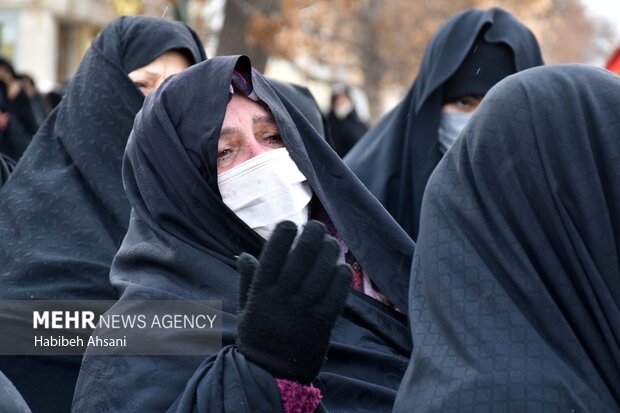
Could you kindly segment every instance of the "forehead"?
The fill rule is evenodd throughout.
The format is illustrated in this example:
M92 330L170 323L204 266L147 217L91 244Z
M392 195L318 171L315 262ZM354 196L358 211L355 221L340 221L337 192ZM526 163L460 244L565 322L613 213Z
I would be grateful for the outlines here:
M190 66L190 62L184 54L176 50L170 50L165 52L146 65L134 70L134 72L158 71L169 70L181 70Z
M241 94L236 92L233 95L227 106L224 122L230 121L234 118L238 119L241 118L246 118L250 119L257 116L273 118L269 109Z

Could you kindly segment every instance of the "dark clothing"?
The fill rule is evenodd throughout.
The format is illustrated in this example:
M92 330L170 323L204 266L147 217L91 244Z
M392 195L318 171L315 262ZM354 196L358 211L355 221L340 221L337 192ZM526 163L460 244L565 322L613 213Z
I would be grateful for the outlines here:
M32 413L19 393L5 375L0 372L0 411L8 413Z
M360 119L356 111L352 110L344 119L339 119L332 110L327 116L326 124L329 131L330 145L342 159L368 130L368 128L364 122Z
M7 156L0 152L0 188L7 181L15 166L15 161L11 158Z
M604 70L580 65L564 65L531 69L506 79L491 90L454 146L442 160L430 178L424 199L409 296L412 334L415 347L409 367L399 391L395 412L517 411L616 412L620 410L620 190L620 118L617 109L620 104L620 78Z
M122 17L108 24L93 42L71 82L61 103L46 120L34 138L8 182L0 192L0 299L111 299L117 296L109 281L110 264L128 227L130 208L121 182L121 161L135 115L141 108L144 97L127 76L128 71L147 64L169 49L186 48L197 62L205 58L201 43L190 29L182 24L164 20L144 17ZM0 367L22 393L34 412L68 412L80 361L80 357L1 357Z
M223 345L234 344L236 339L238 276L234 258L245 251L258 257L265 241L225 206L218 192L216 162L218 141L228 101L233 69L250 74L250 63L246 57L218 57L195 66L176 76L147 98L144 108L137 117L127 148L123 171L124 184L133 209L129 229L112 267L110 279L121 293L121 298L222 300ZM91 411L98 405L112 406L113 410L161 412L281 411L278 387L268 373L247 360L234 348L228 347L211 357L101 357L85 355L76 390L74 411ZM253 92L269 107L291 157L312 187L316 199L322 205L359 262L383 293L401 308L407 308L403 290L407 288L413 243L364 187L356 179L299 110L286 99L281 100L261 73L252 70ZM343 315L336 321L326 362L315 384L323 394L323 408L337 410L390 411L411 348L405 316L356 291L350 291ZM144 382L141 378L149 376L155 379Z
M268 80L282 101L289 100L289 107L299 110L306 119L323 138L326 139L326 132L323 118L318 105L312 94L308 88L295 84L272 79Z
M20 98L25 96L22 91L18 97L17 102L8 100L6 84L0 80L0 113L4 116L8 116L9 120L8 124L4 129L0 130L0 153L17 162L32 139L32 133L28 131L24 125L23 119L20 119L19 113L15 113L15 109L19 110L21 106L18 102L24 103Z
M26 93L21 89L20 92L11 100L7 99L5 102L5 109L18 120L29 136L34 135L38 129L38 125L29 99Z
M516 72L514 61L514 55L512 49L504 44L485 41L486 30L483 29L476 38L473 46L459 66L457 70L442 86L442 104L453 102L465 96L484 96L493 86L504 78Z
M29 96L29 99L35 121L38 129L45 119L51 110L48 112L44 102L43 95L37 92L33 96Z
M5 131L0 131L0 153L4 154L15 161L18 161L32 140L32 135L28 133L19 120L13 113L9 113L10 118L8 127Z
M468 54L480 32L486 30L484 37L488 42L506 44L514 54L514 64L517 71L543 64L538 44L532 33L507 12L497 8L486 10L469 10L461 13L449 20L435 35L426 49L417 78L408 93L398 106L381 119L379 123L367 132L345 159L347 164L414 240L418 233L420 209L424 190L429 176L441 158L437 134L443 97L442 86L457 70Z

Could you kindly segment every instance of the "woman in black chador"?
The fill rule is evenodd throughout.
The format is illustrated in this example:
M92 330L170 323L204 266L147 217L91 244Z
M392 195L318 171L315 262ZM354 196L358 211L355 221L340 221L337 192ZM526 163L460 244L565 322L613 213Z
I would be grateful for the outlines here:
M329 133L330 143L332 147L341 158L345 156L351 149L367 131L368 127L360 118L355 107L350 92L347 88L333 88L331 99L331 107L326 117L326 125Z
M620 78L602 69L577 65L562 65L531 69L504 80L490 92L454 146L441 161L430 178L422 207L419 236L413 265L409 304L414 348L411 363L399 391L395 412L520 411L615 412L620 410L620 187Z
M538 44L533 34L510 14L497 7L486 10L471 9L454 16L437 32L427 47L415 82L402 102L365 135L347 155L345 162L414 240L417 236L421 202L427 180L438 162L454 141L486 92L501 79L520 70L543 64Z
M109 281L110 265L128 227L130 208L121 182L121 161L135 115L141 108L145 94L162 82L165 77L205 58L203 47L196 34L183 24L162 19L143 17L122 17L108 24L93 42L73 78L61 103L40 128L8 181L0 190L0 298L17 300L64 299L114 299L116 294ZM1 357L0 368L13 382L34 411L64 412L68 410L80 359L61 363L59 358Z
M214 58L178 74L147 99L136 121L127 147L123 173L127 195L133 207L130 227L111 269L111 280L121 293L121 299L167 299L222 300L223 349L213 356L97 356L86 353L75 393L74 412L90 411L105 405L116 411L183 412L218 412L291 411L299 401L307 412L316 410L390 412L411 349L404 311L413 243L330 148L306 117L259 73L251 69L249 58L232 56Z

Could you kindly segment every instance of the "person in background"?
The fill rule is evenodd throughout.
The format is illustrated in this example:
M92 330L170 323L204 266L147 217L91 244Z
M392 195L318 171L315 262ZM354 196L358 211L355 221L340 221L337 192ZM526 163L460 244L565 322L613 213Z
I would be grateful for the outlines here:
M471 9L455 15L434 35L425 52L418 75L411 88L403 100L361 139L345 158L347 164L415 241L418 233L420 209L427 180L440 159L456 139L472 113L488 90L501 79L514 73L543 63L538 43L532 33L509 13L499 8L492 8L487 10Z
M107 24L93 42L68 86L63 100L39 130L7 182L0 191L0 300L42 300L113 299L117 295L109 280L110 265L129 224L130 206L123 189L121 177L121 161L134 118L142 106L145 95L156 89L166 78L206 58L203 46L195 33L184 24L163 19L138 16L118 18ZM0 368L15 385L34 412L68 412L81 359L77 356L66 357L0 356Z
M0 154L7 160L14 163L19 159L31 140L32 136L26 129L23 123L29 121L31 112L27 98L21 89L21 86L14 80L13 76L14 70L8 61L0 58ZM26 115L26 120L21 118Z
M14 160L8 156L6 147L9 141L10 114L5 110L6 94L6 86L4 82L0 81L0 156L2 164L0 186L8 179L8 176L12 168L9 169L7 161L9 161L14 164Z
M201 356L99 356L86 351L75 392L73 412L93 411L98 406L112 406L122 412L272 412L355 411L390 412L411 348L406 317L406 293L414 244L380 204L355 177L317 131L315 123L308 119L310 104L303 110L253 68L246 56L215 57L177 75L148 98L136 120L126 150L123 171L124 185L133 208L129 230L114 260L109 278L120 293L118 304L135 298L153 300L181 299L222 301L222 349L214 354Z
M62 93L58 90L53 90L48 92L43 95L43 101L45 109L48 114L52 112L59 104L62 99Z
M37 128L40 127L49 113L46 108L43 100L43 96L37 89L34 79L29 74L18 74L17 77L21 84L22 89L27 96L29 100L32 111Z
M35 134L38 127L28 96L23 87L19 77L10 62L4 58L0 58L0 79L6 86L6 110L12 114L30 136Z
M503 80L489 92L459 138L431 175L424 198L409 294L409 311L414 347L410 364L399 390L394 412L457 412L468 411L511 412L521 411L620 412L620 203L620 77L603 69L582 65L557 65L530 69Z
M332 93L331 100L331 107L326 119L326 122L331 142L330 143L332 147L342 159L349 151L368 130L367 125L360 119L356 110L348 88L342 87L335 87Z

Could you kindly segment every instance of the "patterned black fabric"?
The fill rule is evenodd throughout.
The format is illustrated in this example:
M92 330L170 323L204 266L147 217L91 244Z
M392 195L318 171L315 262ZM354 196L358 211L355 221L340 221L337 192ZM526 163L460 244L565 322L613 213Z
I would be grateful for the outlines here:
M129 229L112 267L111 280L122 293L122 299L140 298L161 299L222 299L224 345L235 344L238 275L234 258L242 252L259 255L264 241L224 205L218 192L216 166L217 144L228 101L232 71L235 67L249 71L249 60L244 57L218 57L197 65L178 75L146 99L144 108L138 116L128 143L123 173L127 194L133 208ZM300 111L286 99L282 100L260 73L252 71L253 92L270 108L288 150L342 236L366 271L387 297L401 308L406 308L406 291L414 244L346 167ZM247 378L226 374L227 368L253 372L259 367L251 365L235 350L234 360L224 356L228 349L211 357L85 357L75 393L74 411L94 411L96 406L105 406L111 411L187 412L242 411L210 399L215 397L233 401L239 395L249 401L245 411L278 411L280 406L264 400L277 398L277 388L272 380L261 390L245 384ZM324 393L324 406L335 411L390 411L411 350L409 332L405 316L352 289L342 315L336 322L325 366L315 383ZM222 389L236 389L234 395L202 393L214 375L222 375Z
M0 152L0 187L7 181L15 166L15 161L11 158Z
M146 65L167 50L186 49L194 62L202 61L205 57L201 43L193 32L183 24L160 19L144 17L122 17L108 24L93 42L72 80L61 103L40 128L8 181L0 191L0 299L114 299L116 294L109 281L110 265L127 229L130 209L121 181L121 164L125 146L136 114L141 108L144 97L127 76L128 70ZM60 359L25 357L1 357L0 367L15 384L35 412L68 411L80 358L66 358L64 366L58 365ZM128 53L130 64L124 70Z
M18 161L32 140L33 136L27 132L21 123L13 114L9 114L10 120L7 130L0 131L0 155L6 156L15 161Z
M510 14L501 9L492 8L487 10L468 10L453 17L436 33L426 49L418 75L410 90L397 107L381 119L379 123L366 133L345 158L345 162L415 241L418 233L422 196L429 176L441 158L437 136L443 96L442 86L457 70L466 57L479 34L485 29L484 39L491 43L504 43L514 52L514 63L517 71L543 64L538 44L533 34Z
M290 106L293 106L301 112L306 119L323 138L326 139L326 132L322 114L318 105L314 97L308 88L295 84L274 79L269 79L270 84L274 87L274 90L282 101L288 100Z
M31 413L31 411L19 393L7 377L0 371L0 411L10 413Z
M576 65L535 68L507 78L492 89L453 148L449 150L432 175L425 194L410 290L410 316L414 346L411 362L400 389L395 412L475 412L538 411L593 412L620 411L620 187L620 78L602 69Z

